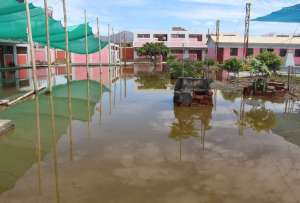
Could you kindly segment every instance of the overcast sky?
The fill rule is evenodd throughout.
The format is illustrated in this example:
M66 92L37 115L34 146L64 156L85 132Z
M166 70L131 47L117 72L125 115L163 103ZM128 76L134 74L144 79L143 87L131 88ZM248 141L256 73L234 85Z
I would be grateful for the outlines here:
M88 20L95 26L96 15L100 17L102 29L102 34L106 34L106 24L109 23L114 27L116 31L124 30L135 31L147 30L151 31L162 30L169 30L174 26L182 26L189 30L207 32L209 28L211 31L215 31L215 20L221 19L221 32L232 33L243 33L244 27L245 6L246 0L66 0L67 2L69 20L71 24L76 24L84 22L83 14L83 10L87 8L88 14ZM270 33L287 34L300 33L299 24L268 23L258 22L251 22L251 35L257 35ZM252 0L252 18L264 15L284 7L300 3L300 0ZM54 10L54 15L56 19L62 20L62 0L48 0L50 5ZM43 5L43 0L33 0L34 5Z

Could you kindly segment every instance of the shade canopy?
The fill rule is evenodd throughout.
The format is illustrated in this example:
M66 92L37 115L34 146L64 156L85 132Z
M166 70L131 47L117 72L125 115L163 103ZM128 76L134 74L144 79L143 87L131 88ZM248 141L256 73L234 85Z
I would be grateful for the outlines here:
M11 40L23 41L27 41L27 27L26 12L25 3L21 3L15 0L6 0L1 2L0 7L0 39ZM30 4L30 8L31 22L33 37L34 42L41 43L39 44L45 45L47 44L45 26L45 13L43 8L34 6L33 4ZM78 25L67 27L69 36L69 51L75 53L82 54L86 54L85 45L85 24ZM49 16L49 25L50 39L51 47L64 50L65 48L65 36L64 27L60 21L56 20ZM92 29L88 24L88 53L93 53L99 51L99 47L98 38L95 37L92 31ZM100 49L104 48L109 43L102 41Z
M259 21L270 22L274 22L293 23L299 23L300 21L300 4L296 4L296 5L290 7L286 7L279 10L271 13L271 14L253 19L253 21Z

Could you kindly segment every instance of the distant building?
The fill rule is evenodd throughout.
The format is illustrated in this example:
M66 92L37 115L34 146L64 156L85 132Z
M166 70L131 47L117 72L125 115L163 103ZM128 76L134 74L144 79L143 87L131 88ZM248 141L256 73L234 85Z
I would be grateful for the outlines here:
M300 65L300 36L296 35L297 36L281 35L276 35L272 36L250 36L249 43L248 56L252 55L255 56L264 51L264 50L274 52L283 58L285 57L288 51L292 51L294 54L295 65ZM216 46L217 40L215 35L210 35L207 42L208 48L208 58L214 59L221 63L228 59L233 58L237 58L242 59L244 50L244 37L236 35L231 35L221 34L219 38L218 50L216 52Z
M190 32L180 27L174 27L171 31L165 32L140 32L134 33L134 37L133 46L135 50L134 53L134 58L137 59L141 57L137 53L137 49L143 46L146 42L152 43L150 42L164 43L178 59L204 60L207 48L206 42L207 42L206 34L195 32Z

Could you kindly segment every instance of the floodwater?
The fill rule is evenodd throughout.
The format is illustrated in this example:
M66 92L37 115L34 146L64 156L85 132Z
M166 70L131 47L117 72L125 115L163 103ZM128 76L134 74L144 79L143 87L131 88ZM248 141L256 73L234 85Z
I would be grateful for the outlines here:
M142 73L126 68L120 79L108 84L101 90L96 83L84 81L78 85L92 88L66 87L60 88L55 96L41 96L16 108L11 112L1 112L0 117L11 117L17 121L16 131L0 138L0 202L7 203L57 202L68 203L104 202L109 203L202 203L239 202L248 203L300 202L300 115L297 111L297 104L290 100L270 101L243 99L239 94L216 89L214 93L214 107L173 107L173 93L169 80L162 74ZM99 95L96 91L103 91L103 96ZM50 108L42 109L45 105ZM19 115L14 115L15 110Z

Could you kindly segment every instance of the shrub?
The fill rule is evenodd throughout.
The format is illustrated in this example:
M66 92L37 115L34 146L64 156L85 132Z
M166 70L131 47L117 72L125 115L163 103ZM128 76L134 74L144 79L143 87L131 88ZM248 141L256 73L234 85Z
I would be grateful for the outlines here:
M170 69L170 71L172 78L185 77L203 77L203 64L201 61L197 61L185 60L182 62L177 60L173 60L171 59L167 61L167 63Z
M276 71L280 70L280 69L282 62L281 58L275 53L274 52L264 51L255 58L260 61L266 65L270 71L276 73Z
M253 59L251 62L251 73L256 75L261 76L267 77L271 75L271 73L269 69L264 62L261 61L257 59Z
M236 58L231 58L233 59L229 59L224 62L223 68L228 71L230 72L237 73L241 70L243 65L242 64L241 60L240 60Z
M208 66L208 67L213 66L216 64L215 60L211 59L206 59L204 62L204 64Z

